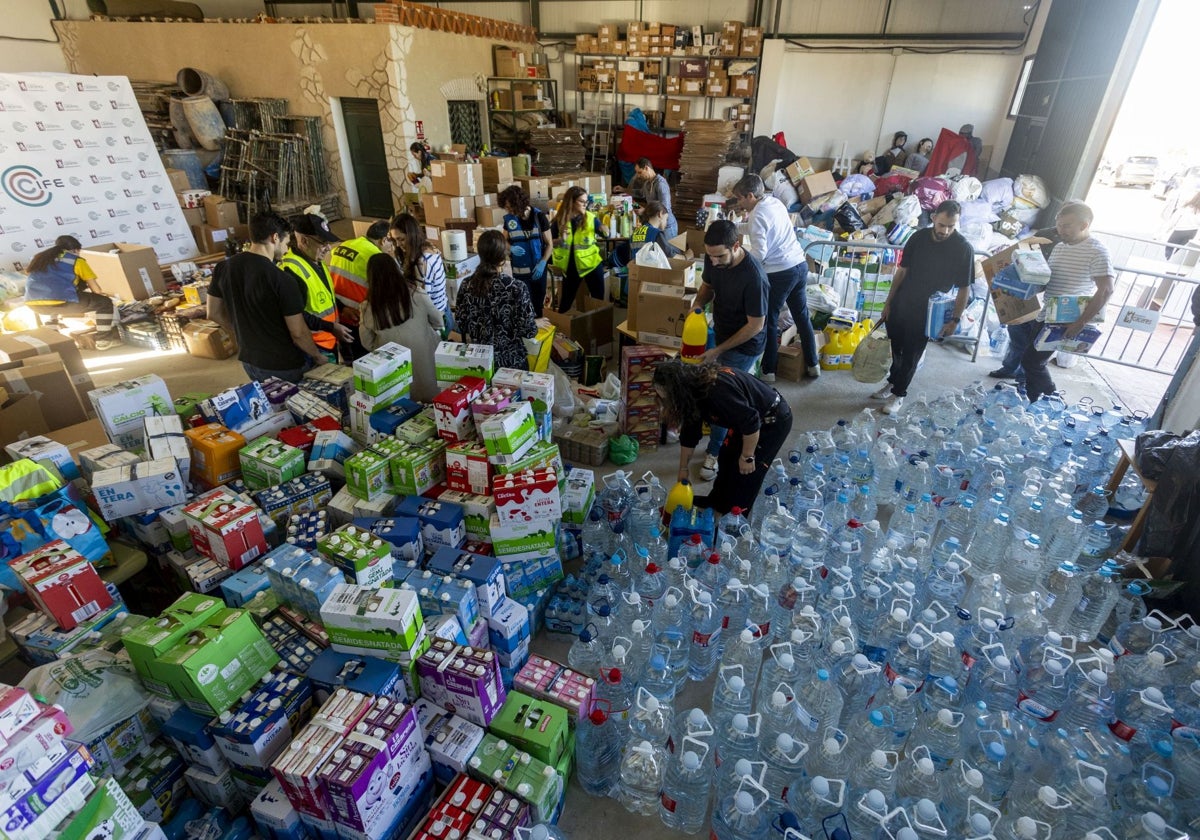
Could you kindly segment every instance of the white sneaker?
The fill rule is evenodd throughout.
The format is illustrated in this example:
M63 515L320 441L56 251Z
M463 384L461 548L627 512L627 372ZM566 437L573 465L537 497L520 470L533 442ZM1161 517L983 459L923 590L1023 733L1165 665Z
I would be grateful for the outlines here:
M718 464L717 457L711 454L706 454L705 460L699 472L700 478L705 481L711 481L715 479L718 473Z
M819 365L813 365L807 367L806 372L808 377L814 379L820 377L821 373L821 369Z
M774 383L776 380L776 373L761 373L759 376L760 381L767 383Z
M889 383L885 383L883 387L877 391L870 395L870 399L877 400L889 400L892 396L892 385Z
M902 406L904 401L904 397L898 396L894 396L881 407L881 411L885 414L890 415L894 414L899 411Z

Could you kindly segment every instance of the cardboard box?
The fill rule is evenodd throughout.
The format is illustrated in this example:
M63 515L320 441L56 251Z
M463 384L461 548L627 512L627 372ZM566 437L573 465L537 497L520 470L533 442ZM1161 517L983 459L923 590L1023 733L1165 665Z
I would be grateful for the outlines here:
M664 126L669 129L682 129L685 121L689 118L691 102L687 100L676 100L668 99L665 107Z
M165 172L171 184L172 190L177 193L191 188L187 173L182 170L167 168Z
M798 187L802 184L804 178L814 174L815 170L808 158L802 156L785 168L785 173L794 185Z
M238 228L234 226L217 226L207 223L193 228L192 232L198 248L202 254L210 254L223 253L228 242L232 240L238 240Z
M998 272L1012 263L1015 252L1020 249L1032 249L1050 241L1039 237L1029 237L990 256L979 263L989 287L998 318L1003 325L1025 323L1035 319L1041 308L1041 302L1037 296L1025 299L1007 293L993 286L992 281Z
M97 506L102 516L108 521L182 503L186 500L186 481L173 457L99 470L92 475L91 483Z
M510 184L514 179L512 158L487 156L480 159L482 174L482 182L485 190L499 192L502 184Z
M627 327L636 334L640 342L676 348L682 346L682 335L683 323L689 310L686 306L687 298L678 296L657 294L631 289L629 300L630 306L628 312ZM650 337L643 339L643 335Z
M705 90L706 95L710 97L726 97L730 95L729 90L729 82L725 79L715 79L709 78L706 83Z
M47 425L52 430L86 422L87 415L61 357L54 353L0 365L0 385L11 395L32 394L35 398Z
M111 442L126 449L141 450L144 444L144 417L157 414L166 415L174 413L172 398L163 380L152 374L89 392L88 397Z
M752 75L741 75L730 77L729 84L729 92L731 96L749 98L754 96L756 84L756 77Z
M514 180L523 187L531 200L537 200L548 201L550 198L551 183L549 178L537 177L518 176Z
M582 286L573 307L563 314L548 308L543 315L556 327L558 332L579 344L587 355L611 355L613 347L615 325L613 305L590 297Z
M245 437L219 424L212 423L185 430L192 452L191 475L210 487L215 487L240 476L241 470L239 455L240 451L246 444Z
M234 338L218 323L206 320L197 320L186 323L182 330L185 344L189 354L196 357L220 360L228 358L236 354L238 349Z
M428 224L444 228L447 221L453 218L474 218L474 199L469 196L456 196L437 194L423 194L421 198L422 207Z
M700 96L704 95L706 87L706 79L702 78L680 78L680 94L690 96Z
M206 218L205 211L203 207L197 208L181 208L185 221L189 227L197 227L206 223Z
M154 249L143 245L116 242L90 246L83 249L81 253L97 276L97 282L104 292L126 300L141 300L166 292L166 285Z
M54 540L31 552L20 556L10 564L30 597L42 611L55 619L62 630L69 630L112 605L113 601L98 573L88 560L62 540Z
M797 185L802 203L809 204L817 197L836 191L837 186L831 171L821 171L803 178Z
M203 207L206 224L221 228L232 228L240 224L237 203L218 195L209 195L203 199Z
M743 57L758 57L761 53L763 44L764 32L763 27L744 27L741 35L740 42L739 55Z
M510 78L526 77L526 68L528 64L528 57L524 52L500 46L494 46L493 52L495 75L499 77Z
M504 222L505 210L499 207L487 207L477 206L475 209L475 221L480 227L497 228L502 227Z
M485 192L482 165L478 164L443 160L434 160L430 165L432 185L434 193L452 196L474 196Z
M695 266L695 261L677 257L669 259L671 269L661 269L638 265L631 263L629 267L629 280L645 284L656 284L694 289L697 285ZM696 231L702 241L703 236L702 232Z

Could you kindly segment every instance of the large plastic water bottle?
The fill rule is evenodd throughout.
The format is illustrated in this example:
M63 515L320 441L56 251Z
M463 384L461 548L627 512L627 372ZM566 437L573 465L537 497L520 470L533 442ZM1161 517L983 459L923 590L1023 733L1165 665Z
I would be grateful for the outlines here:
M712 840L761 840L768 835L770 822L768 804L771 800L770 794L750 777L744 775L735 792L715 804L712 820Z
M891 649L884 670L884 676L889 685L902 684L911 695L921 690L928 671L928 656L927 652L931 639L927 629L919 625Z
M559 827L543 823L539 823L528 828L522 827L518 827L514 830L517 840L568 840L567 835Z
M1066 561L1052 569L1046 577L1043 593L1044 599L1043 615L1047 623L1052 627L1065 629L1069 618L1078 606L1082 593L1083 571L1071 561Z
M899 761L897 752L873 749L857 763L850 778L852 790L879 790L885 798L894 797L896 786L896 772Z
M873 662L863 653L857 653L837 671L835 678L842 700L842 710L838 725L847 730L867 709L868 704L875 694L881 681L882 666Z
M719 725L714 721L716 744L715 764L725 772L724 768L732 767L738 760L758 760L760 755L760 739L762 719L758 714L750 715L737 712Z
M579 720L576 730L575 757L577 778L586 793L593 796L604 797L612 793L617 783L621 767L621 753L625 740L614 733L615 724L605 700L595 703L591 712Z
M1056 565L1069 561L1075 561L1083 550L1087 535L1086 527L1083 522L1082 515L1078 510L1072 510L1065 520L1059 523L1055 529L1046 547L1046 557L1047 563Z
M594 625L589 623L580 632L568 650L567 659L570 667L581 674L592 675L599 670L601 656L603 652L603 646L595 637L594 633L595 629Z
M703 709L696 706L686 711L675 715L673 722L671 735L666 746L667 752L672 755L677 754L684 738L690 737L708 744L713 744L715 735L710 719ZM706 758L706 762L710 763L715 756L710 752Z
M662 646L654 645L644 673L638 684L638 688L644 688L656 697L664 705L673 706L676 692L674 677L667 659L668 651Z
M668 494L656 475L647 470L634 487L635 501L630 516L630 532L635 541L641 542L658 532L661 525L663 511Z
M629 736L629 724L630 712L634 704L635 692L635 682L619 667L601 667L600 678L596 685L597 700L606 703L610 719L610 737L618 742L622 751ZM619 644L614 647L622 649L616 652L623 659L624 646Z
M1002 564L1001 562L1006 555L1012 538L1008 513L1002 511L993 518L981 524L967 554L967 558L976 575L998 572Z
M1002 816L1000 810L986 803L983 776L982 772L965 759L959 759L943 777L943 795L942 806L949 837L982 838L988 836Z
M1112 533L1115 526L1099 521L1088 524L1083 546L1076 560L1077 564L1086 571L1097 570L1112 553Z
M969 682L963 699L969 707L983 702L988 708L1007 710L1016 706L1019 695L1019 674L1014 664L1006 653L1002 643L993 643L982 647L973 661Z
M713 550L695 571L693 575L693 579L697 586L715 597L719 596L722 591L729 576L729 571L722 563L722 556L717 552Z
M786 806L788 786L799 774L804 765L804 760L809 748L808 744L785 731L778 733L770 743L765 745L762 757L767 766L763 786L769 791L772 809Z
M973 739L965 745L966 759L973 766L977 768L982 775L982 790L980 796L988 805L999 807L1003 802L1014 782L1016 762L1016 758L1010 751L1010 745L998 730L985 729L976 732Z
M750 715L753 711L754 688L746 682L743 666L739 665L721 665L713 691L710 717L716 730L723 731L726 724L736 714Z
M758 711L762 712L769 697L769 692L781 684L787 685L787 699L792 699L793 693L791 686L796 682L800 674L792 650L791 642L782 642L770 646L768 655L761 669Z
M652 609L654 605L663 595L668 587L667 577L663 569L653 560L648 559L639 573L634 575L633 590L648 609ZM621 610L622 618L624 618L625 607L623 603Z
M638 687L629 719L631 742L647 741L659 748L664 747L670 735L673 721L673 707L662 703L644 687Z
M711 764L708 759L710 749L708 745L690 737L684 737L678 752L668 760L659 802L659 814L665 826L691 834L698 833L705 823L712 780Z
M1173 711L1160 687L1150 686L1145 688L1126 690L1117 697L1115 715L1109 726L1110 731L1118 738L1127 743L1136 751L1148 752L1157 740L1170 740L1174 717Z
M646 740L642 740L627 750L620 767L617 799L626 810L638 815L649 816L656 813L665 770L665 755L662 750Z
M848 779L853 767L854 753L849 736L837 727L828 727L825 731L818 747L811 750L805 771L807 775L823 775L827 778Z
M965 715L947 708L940 708L923 714L914 729L909 741L910 745L914 743L925 746L928 751L929 757L938 771L947 770L961 754Z
M815 679L796 685L796 717L800 725L799 737L809 744L817 743L821 734L825 728L838 725L842 717L843 699L837 685L832 680L828 670L822 668L817 670Z
M713 601L712 593L703 589L694 593L691 611L691 644L689 650L688 678L694 681L704 680L711 674L718 660L720 638L723 617L719 608Z
M1065 704L1068 694L1067 670L1071 662L1070 658L1052 648L1046 648L1040 661L1036 662L1020 675L1017 708L1036 724L1048 724L1054 721Z
M1098 485L1091 488L1088 492L1079 502L1078 506L1084 522L1089 525L1093 522L1103 519L1107 514L1109 506L1108 493L1105 487Z
M603 487L596 496L596 503L610 524L625 521L633 507L635 499L635 495L631 481L632 472L618 470L602 478Z
M667 653L667 663L675 680L677 689L681 687L687 679L690 656L689 649L691 638L690 615L683 602L682 592L670 588L660 601L655 604L652 620L655 644L665 648Z
M916 503L907 503L904 507L894 513L887 534L888 541L896 546L899 551L909 548L917 537L923 530L916 514Z
M1001 574L1009 591L1016 594L1039 591L1045 561L1040 538L1035 534L1018 543L1014 541L1005 559Z
M763 520L759 532L761 542L764 552L776 552L782 563L787 564L790 558L793 540L797 526L797 520L782 506L776 505L774 509L767 512Z
M722 616L722 632L719 638L719 656L723 660L729 640L737 637L746 626L750 608L750 593L738 577L730 577L716 602Z
M611 550L612 529L604 518L604 512L597 506L593 506L582 528L582 541L585 564L593 560L600 562Z
M878 789L869 789L862 793L851 803L846 812L847 824L852 838L875 838L889 812L887 797ZM851 787L851 793L855 792Z
M799 815L804 815L808 824L821 825L827 819L840 815L845 807L847 790L845 780L818 775L807 777L802 775L789 784L788 804L792 811Z

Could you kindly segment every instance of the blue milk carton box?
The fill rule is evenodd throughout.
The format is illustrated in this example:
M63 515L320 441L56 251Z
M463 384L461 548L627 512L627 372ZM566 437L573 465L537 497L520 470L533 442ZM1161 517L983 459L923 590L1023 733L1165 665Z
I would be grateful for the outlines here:
M210 718L198 715L185 707L181 707L171 715L161 727L162 733L168 737L182 757L191 765L199 766L208 772L218 776L229 770L228 763L209 729Z
M502 563L495 558L484 556L442 546L429 561L429 569L437 573L454 575L475 584L480 614L484 617L490 616L492 610L503 601L507 593L505 576Z
M267 840L309 840L309 834L298 813L288 800L279 781L273 779L259 793L251 803L250 810L259 833Z
M531 633L529 613L526 607L513 599L505 598L493 611L487 622L489 630L488 635L490 646L498 653L513 653L519 650L522 644L529 641Z
M396 565L414 561L418 563L424 558L424 545L420 520L414 516L394 516L381 518L369 517L359 517L354 519L352 524L368 531L391 545L394 572Z
M318 704L323 702L340 687L359 693L389 698L404 702L408 701L407 684L402 673L402 666L397 663L370 656L344 653L329 648L321 652L306 674L313 684Z
M270 588L271 584L266 568L259 561L249 566L245 567L224 580L220 586L223 599L229 607L243 607L259 592Z
M438 546L460 547L466 538L463 506L447 502L443 502L418 496L408 496L397 505L396 513L409 516L414 516L420 521L426 553L432 553Z

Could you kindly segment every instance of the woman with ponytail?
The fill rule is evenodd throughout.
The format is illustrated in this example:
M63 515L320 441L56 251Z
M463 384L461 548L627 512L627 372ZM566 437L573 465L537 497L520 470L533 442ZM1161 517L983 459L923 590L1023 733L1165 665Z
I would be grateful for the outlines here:
M58 237L52 246L34 255L27 267L26 303L40 313L59 315L93 315L97 332L96 347L101 350L108 349L114 342L114 303L100 288L95 274L80 255L81 243L74 236L64 235Z

